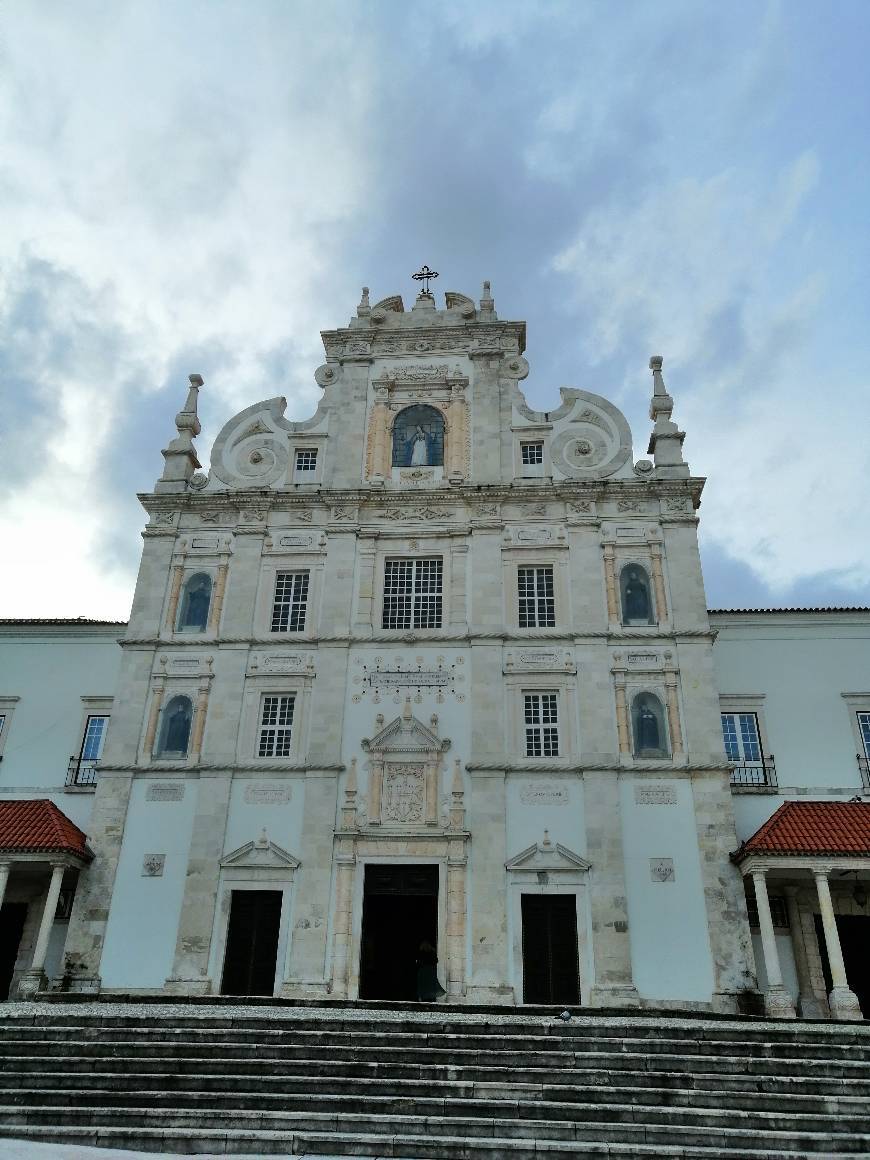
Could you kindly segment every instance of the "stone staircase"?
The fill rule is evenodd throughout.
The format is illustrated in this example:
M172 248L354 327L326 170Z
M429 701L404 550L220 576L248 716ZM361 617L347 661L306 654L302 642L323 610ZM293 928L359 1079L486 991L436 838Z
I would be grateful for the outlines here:
M177 1153L318 1154L450 1160L581 1160L585 1157L728 1157L750 1160L870 1155L870 1025L578 1013L564 1024L553 1009L383 1007L370 1004L278 1004L69 1002L0 1003L0 1137Z

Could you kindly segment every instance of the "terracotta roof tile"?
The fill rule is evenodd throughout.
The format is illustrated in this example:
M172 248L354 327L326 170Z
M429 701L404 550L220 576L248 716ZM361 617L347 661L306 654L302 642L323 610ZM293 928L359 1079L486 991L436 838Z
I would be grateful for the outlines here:
M16 800L0 802L0 853L70 853L90 861L93 856L86 843L86 836L61 810L48 800Z
M870 802L808 801L810 802L785 802L734 855L734 860L739 861L751 854L779 855L870 856Z

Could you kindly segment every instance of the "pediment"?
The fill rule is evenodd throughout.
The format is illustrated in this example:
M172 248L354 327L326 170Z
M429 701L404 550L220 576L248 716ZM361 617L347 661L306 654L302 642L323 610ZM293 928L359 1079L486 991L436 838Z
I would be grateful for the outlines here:
M564 871L587 871L591 869L591 863L580 855L561 844L551 842L548 834L545 830L544 840L530 846L516 855L505 864L507 870L540 871L555 872Z
M220 861L223 868L243 869L255 869L294 870L301 865L300 861L268 838L264 829L259 839L249 842L228 854Z
M421 753L445 752L451 745L450 739L439 737L432 727L427 726L412 714L408 702L402 714L384 726L370 739L363 739L362 746L365 752L382 752Z

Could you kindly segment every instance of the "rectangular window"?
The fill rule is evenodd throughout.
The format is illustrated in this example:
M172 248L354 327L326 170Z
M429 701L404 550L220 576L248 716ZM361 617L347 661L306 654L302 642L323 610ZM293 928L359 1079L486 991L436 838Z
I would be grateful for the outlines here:
M559 755L558 718L557 694L554 692L524 693L525 743L526 757L555 757Z
M541 566L537 567L519 567L518 572L518 607L519 627L550 627L555 625L554 590L554 571L552 566Z
M109 721L109 717L105 715L88 715L82 743L80 757L83 762L89 761L94 762L98 761L101 755Z
M753 712L721 713L724 744L729 761L740 762L758 762L762 760L757 715Z
M304 630L309 586L309 572L277 572L271 622L271 632L300 632Z
M863 712L859 711L857 715L859 731L863 744L865 758L870 758L870 712Z
M387 559L385 565L382 627L386 629L415 629L440 628L442 623L442 600L443 566L442 558L417 559Z
M297 449L295 456L295 469L296 473L302 473L313 472L316 470L317 448L312 449Z
M285 757L291 754L291 738L295 701L295 693L286 695L266 695L263 699L258 748L258 757Z
M521 450L521 461L524 466L538 465L542 465L543 461L543 442L538 441L534 442L523 442L520 444Z

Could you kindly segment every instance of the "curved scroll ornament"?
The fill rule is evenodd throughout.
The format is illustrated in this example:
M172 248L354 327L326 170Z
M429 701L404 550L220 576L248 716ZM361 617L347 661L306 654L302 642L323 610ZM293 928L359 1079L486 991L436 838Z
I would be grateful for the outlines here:
M571 391L575 398L575 406L568 426L557 434L551 444L551 458L554 466L567 477L577 479L599 479L614 474L631 458L632 450L630 429L623 415L608 401L596 395L582 391Z
M284 431L274 430L277 424L287 427L283 418L284 398L277 398L258 404L243 411L228 422L219 434L212 453L211 468L214 475L225 484L236 487L271 486L287 475L290 460L288 440Z

